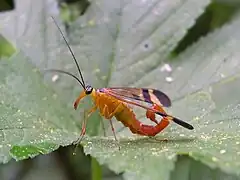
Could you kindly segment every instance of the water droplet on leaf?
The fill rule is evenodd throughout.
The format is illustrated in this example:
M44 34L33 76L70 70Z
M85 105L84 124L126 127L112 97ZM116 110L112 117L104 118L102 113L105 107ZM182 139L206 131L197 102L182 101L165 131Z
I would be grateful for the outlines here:
M222 149L224 150L220 150L221 155L222 154L226 153L226 150Z

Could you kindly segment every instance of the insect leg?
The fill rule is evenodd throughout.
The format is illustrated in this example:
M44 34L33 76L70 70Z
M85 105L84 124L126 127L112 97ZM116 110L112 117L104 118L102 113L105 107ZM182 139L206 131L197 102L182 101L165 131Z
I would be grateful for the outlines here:
M81 133L79 137L74 143L75 144L79 144L83 138L86 132L87 119L89 118L91 114L97 110L97 106L95 106L91 108L87 113L85 111L84 114L84 118L82 124L82 128Z
M107 117L107 119L111 119L119 110L121 110L122 107L120 103L115 109L114 111L109 114L109 112L106 113ZM107 109L107 106L106 107Z
M116 136L114 127L112 121L112 119L110 119L110 123L111 127L115 140L118 144L118 147L120 151L120 146Z
M164 117L160 122L160 123L154 126L150 125L140 124L140 129L138 131L139 134L149 136L154 136L160 132L164 129L169 125L169 119L168 121L167 117Z
M156 123L158 125L153 126L149 125L140 124L141 127L140 132L142 135L153 136L154 136L160 132L164 129L169 125L169 121L168 117L163 117L160 122L157 122L155 115L155 113L149 110L147 110L146 115L146 117L150 119L152 121ZM153 109L157 110L162 113L165 114L166 114L166 113L161 106L160 106L156 104L154 104L153 107Z
M120 146L116 136L115 130L113 125L111 117L116 113L113 113L117 110L116 109L118 109L119 106L111 113L109 113L109 110L107 105L105 105L103 109L104 117L105 115L106 119L109 119L111 127L114 137L115 141L119 144L118 145L120 151Z
M146 117L148 118L155 123L158 124L158 120L157 122L155 113L149 110L147 110L146 113ZM161 106L157 105L158 104L154 104L153 103L152 108L159 111L164 114L166 114L166 113Z
M106 129L105 128L103 119L101 118L100 122L101 122L102 129L105 137L106 137Z

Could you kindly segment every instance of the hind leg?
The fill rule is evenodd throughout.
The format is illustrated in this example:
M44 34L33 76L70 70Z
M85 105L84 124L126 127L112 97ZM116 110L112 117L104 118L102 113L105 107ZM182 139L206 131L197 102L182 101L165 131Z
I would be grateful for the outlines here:
M155 113L149 110L147 110L146 115L147 119L148 118L155 123L156 123L156 126L153 126L141 124L140 127L141 125L140 131L139 133L143 135L152 136L154 136L160 132L164 129L169 125L169 119L167 117L163 117L159 123L156 119L156 117ZM160 106L156 104L152 105L153 109L157 110L162 113L166 114L166 113L161 106Z
M163 117L165 118L162 118L160 122L156 125L155 126L153 125L148 125L140 123L139 126L138 131L137 129L137 134L143 135L147 136L152 137L159 133L166 128L169 124L170 123L167 117Z
M155 113L149 110L147 110L146 115L146 117L155 123L158 124L158 120L157 122ZM166 113L161 106L157 105L158 104L153 104L152 107L153 109L157 110L162 113L166 114Z

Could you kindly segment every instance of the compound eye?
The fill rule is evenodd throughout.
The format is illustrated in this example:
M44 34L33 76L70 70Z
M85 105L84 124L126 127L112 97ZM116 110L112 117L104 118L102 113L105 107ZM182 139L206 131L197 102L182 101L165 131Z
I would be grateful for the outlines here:
M88 85L89 86L86 86L85 94L86 93L87 94L91 94L93 89L92 87Z

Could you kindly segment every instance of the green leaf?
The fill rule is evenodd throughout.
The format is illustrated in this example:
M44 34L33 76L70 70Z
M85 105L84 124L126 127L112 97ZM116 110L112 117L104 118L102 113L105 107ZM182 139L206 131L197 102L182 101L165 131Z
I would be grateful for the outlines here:
M125 175L126 179L170 179L170 173L174 168L177 155L187 154L194 159L200 161L211 169L219 168L223 173L235 175L240 177L239 171L240 165L240 124L239 91L240 77L239 47L240 34L238 30L240 26L240 17L238 14L232 22L204 38L187 50L176 59L168 61L173 70L170 73L166 71L163 72L162 65L140 77L139 80L128 85L142 87L140 86L154 87L162 90L174 99L173 107L167 111L173 115L189 122L195 127L194 131L189 131L172 123L164 132L160 134L154 139L135 137L129 140L129 134L126 129L118 133L121 150L118 152L118 145L113 139L105 138L92 138L85 140L84 145L85 152L97 158L100 163L108 164L110 168L117 172L126 171ZM111 84L115 85L120 81L129 80L125 76L134 76L137 69L134 69ZM146 119L144 113L137 114L141 120ZM115 73L121 74L125 70L120 70ZM167 77L172 77L172 82L168 81ZM147 62L142 62L143 66L147 66Z
M37 155L42 154L46 154L51 152L57 149L59 146L55 144L44 143L40 143L40 144L29 145L23 146L13 146L13 147L10 151L11 155L14 159L19 160L27 159L29 157L33 158L34 157Z
M170 74L166 72L161 72L161 65L154 70L142 77L132 85L139 86L158 87L175 99L173 106L169 111L172 115L182 118L195 126L195 131L189 131L173 124L162 133L157 136L155 141L145 138L134 137L132 140L127 137L120 139L120 145L121 149L119 152L115 141L110 139L96 138L86 140L84 146L85 152L97 158L102 163L107 163L111 169L117 172L126 171L126 176L129 178L128 174L135 174L131 179L170 179L170 173L174 168L176 158L178 154L186 154L195 159L202 162L212 168L220 168L223 172L233 174L240 176L239 172L240 164L240 130L239 117L240 113L239 102L239 88L240 78L239 74L240 66L238 58L239 56L239 47L240 34L238 30L240 26L240 16L236 16L234 20L226 26L209 35L201 40L190 48L170 64L173 70ZM171 76L174 82L169 82L164 78ZM119 133L119 138L127 135L125 131ZM131 72L131 76L134 76L134 72ZM123 78L119 77L120 83ZM166 137L168 141L163 141ZM145 118L143 113L142 119Z
M76 31L71 34L74 38L73 43L77 43L73 48L83 70L85 79L96 87L112 86L116 85L123 86L155 87L164 91L174 100L174 105L168 112L193 124L196 130L190 132L173 124L154 139L142 137L130 137L128 130L118 133L121 150L118 150L118 145L113 138L86 137L83 142L85 153L97 158L100 163L108 164L115 172L125 172L124 177L128 179L169 179L178 155L186 154L195 159L202 162L210 168L219 168L222 172L239 175L239 114L238 98L239 76L239 63L238 59L239 45L239 35L240 18L236 17L232 23L202 39L177 58L171 61L167 57L183 37L188 29L194 24L194 20L202 13L209 1L190 0L186 1L164 1L133 1L129 2L117 1L94 1L85 15L77 21L75 27ZM10 152L15 156L27 146L30 157L41 152L42 145L39 149L39 144L47 142L45 149L50 148L55 149L54 145L67 145L76 139L76 129L74 123L70 121L71 117L57 99L52 96L40 82L40 77L36 73L30 72L32 68L24 61L25 57L16 57L17 62L9 64L5 62L1 66L3 86L0 97L4 99L0 110L6 113L2 125L5 129L4 137L7 143L2 145L4 157L9 152L10 146L15 145ZM6 135L6 127L10 126L17 130L21 123L16 123L19 115L24 127L40 127L24 136L21 127L13 137L12 132ZM71 82L63 80L62 84L70 90L61 90L56 93L69 92L61 95L68 99L70 92L76 92L76 86ZM70 71L74 66L65 58L70 55L60 51L60 61L64 61L64 67L70 65ZM170 72L164 71L163 65L167 62L174 69ZM18 113L15 120L11 110L15 108ZM144 121L143 111L135 113ZM38 118L47 120L42 123ZM34 149L30 143L34 141ZM8 73L14 71L14 76ZM61 120L62 116L67 117ZM48 101L44 101L46 96Z
M64 33L64 27L59 18L59 10L55 0L50 0L46 3L45 1L39 1L33 4L29 1L23 4L20 0L19 1L16 11L0 14L0 22L3 27L0 31L4 36L13 43L27 55L30 57L30 60L41 72L46 69L61 69L72 72L76 72L76 68L68 49L59 31L53 21L51 15L55 18ZM69 108L73 109L73 102L79 94L82 88L75 80L60 74L48 74L44 71L44 80L52 86L59 98L66 103ZM92 135L96 135L99 128L99 118L98 114L94 114L92 119L88 125L88 133ZM82 118L79 115L83 114L83 108L89 108L90 104L88 100L87 102L80 105L79 112L74 114L72 110L70 114L74 117L73 120L79 123ZM84 54L83 55L78 57L79 61ZM75 51L74 46L73 49Z
M10 57L11 55L15 53L16 50L15 49L0 33L0 58L6 57Z
M18 52L10 60L0 60L0 111L1 115L0 120L0 137L1 141L0 146L0 162L8 162L11 156L18 160L34 156L40 153L47 153L52 151L61 145L64 146L71 144L78 136L78 130L71 116L66 111L66 107L62 106L57 95L47 88L42 82L42 78L37 70L31 65L26 57L20 52ZM9 154L9 150L11 150L11 154Z

